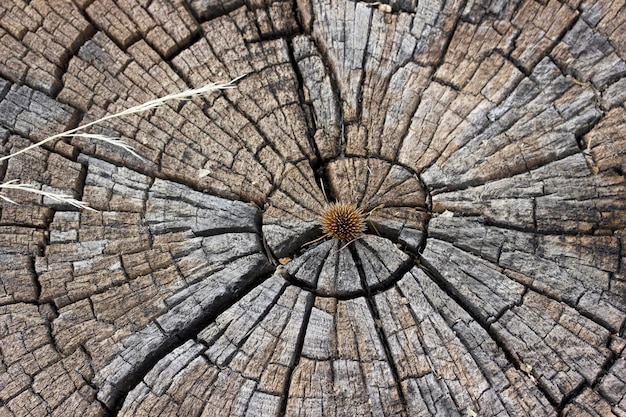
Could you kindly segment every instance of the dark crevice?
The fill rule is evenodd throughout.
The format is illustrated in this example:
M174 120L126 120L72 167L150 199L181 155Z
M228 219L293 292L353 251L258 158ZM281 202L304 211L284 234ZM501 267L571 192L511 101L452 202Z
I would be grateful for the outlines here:
M53 71L54 81L48 89L38 84L39 79L27 83L25 78L28 78L28 74L31 70L42 69L39 67L33 67L32 63L26 64L27 68L25 72L25 77L9 82L16 85L25 85L34 90L42 93L51 98L56 99L58 95L63 88L63 76L66 74L69 63L79 50L83 44L90 40L97 31L96 28L82 10L77 9L88 24L87 28L76 37L69 45L65 45L62 53L58 56L58 62L52 62L40 52L33 52L36 56L54 67ZM12 38L15 42L23 44L24 41L23 37L19 39L14 37L12 33L4 30L4 35ZM43 28L43 20L36 29L26 32L33 34ZM54 38L53 34L48 33L55 45L58 40ZM70 7L76 7L70 1ZM65 36L63 42L68 40ZM8 79L9 74L4 74ZM30 49L28 52L33 53ZM42 19L46 19L45 15ZM25 58L22 55L21 59Z
M77 200L83 200L84 192L86 185L87 172L87 168L86 164L82 163L80 165L80 171L78 175L78 179L77 181L79 185L79 187L76 191L77 195Z
M170 68L174 70L173 61L175 59L182 53L199 41L204 38L204 33L201 27L200 23L196 22L198 26L197 30L193 31L189 39L182 46L177 43L177 50L172 53L166 58L162 57L164 62L166 62ZM179 3L186 7L189 5L186 3ZM190 15L196 17L190 10ZM152 49L154 49L158 54L158 51L151 45Z
M204 36L203 35L203 31L199 23L196 19L193 13L189 12L189 14L194 20L195 27L185 27L189 29L190 35L188 39L184 39L180 42L172 37L170 33L167 34L175 45L174 49L166 55L158 50L157 46L147 39L149 33L141 33L142 39L150 46L152 50L158 54L162 61L167 63L171 68L171 63L174 58L187 49ZM143 7L145 11L154 21L157 25L159 24L158 19L151 15L148 9L150 4L145 4ZM189 11L186 3L177 3Z
M239 233L244 234L248 234L253 233L259 235L261 230L256 230L252 228L246 228L232 227L226 228L220 228L204 230L200 230L196 231L192 230L193 235L196 237L211 237L224 234ZM171 233L176 232L175 230L166 230L168 231L159 234ZM182 228L178 231L184 231L189 230L188 228ZM255 217L255 224L258 223ZM258 211L257 214L258 217Z
M399 280L409 271L415 266L414 262L410 259L402 264L398 269L391 274L389 279L381 283L367 286L366 296L372 296L381 293L385 292L394 287ZM360 264L357 264L357 267L360 267Z
M605 115L606 114L613 110L619 108L623 104L618 101L614 102L611 104L605 103L613 98L611 97L607 97L608 93L608 89L618 82L626 78L626 76L622 75L620 76L616 76L614 80L612 79L607 82L604 87L600 91L600 102L599 106Z
M537 198L532 197L532 220L533 226L532 231L535 232L538 230L537 208ZM542 186L542 194L545 195L545 188L546 187ZM489 222L486 222L486 226L487 224Z
M96 394L98 391L98 387L90 380L81 373L71 369L64 368L67 373L74 372L74 374L79 376L86 386L89 386ZM93 368L93 359L91 355L88 350L81 346L80 346L75 350L79 351L87 357L87 363L91 371L95 373L95 371ZM112 417L112 413L107 409L106 405L95 396L92 401L93 401L99 404L103 412L103 417Z
M317 167L314 171L315 179L320 189L326 200L326 202L330 203L338 200L338 196L336 196L333 192L330 181L327 171L326 164Z
M41 231L48 231L48 227L53 217L53 213L50 217L46 218L47 224L43 226L37 225L26 224L18 222L0 221L0 226L10 226L21 227ZM37 205L34 203L29 203L29 205ZM46 247L49 242L48 242L46 237ZM22 207L28 207L25 203ZM44 207L49 208L49 207L41 205ZM49 209L52 210L54 213L54 209Z
M76 55L84 44L91 40L97 32L96 28L84 13L83 17L89 24L85 32L81 33L79 37L66 51L66 55L61 57L61 64L57 67L60 73L57 78L58 84L58 88L56 88L52 91L50 96L56 100L59 94L62 90L64 88L63 77L67 72L70 62Z
M263 252L269 261L274 267L278 267L280 264L280 258L276 256L272 250L267 242L267 240L265 234L262 234L262 244Z
M320 295L316 293L316 289L315 284L311 284L298 279L294 276L290 274L283 268L279 267L278 271L280 271L282 278L290 284L297 287L310 292L319 297ZM321 263L317 272L316 271L316 276L318 276L321 269L324 264Z
M368 47L370 39L371 31L372 30L368 30L367 34L367 38L364 44L363 57L361 62L360 71L360 75L358 85L355 114L355 121L362 120L363 107L362 105L363 99L363 89L366 77L366 67L368 56ZM370 8L369 13L369 19L367 23L367 28L372 28L372 24L374 12ZM344 31L344 39L348 39L349 35L345 34L345 32L348 28L345 24L343 28ZM341 115L341 120L343 120L343 112Z
M618 58L624 61L626 57L620 47L616 45L614 40L612 40L610 35L614 35L614 37L618 39L618 44L620 36L614 32L608 33L610 30L610 28L605 28L604 31L598 30L597 27L598 23L606 19L607 15L603 15L598 22L593 22L589 19L589 15L586 15L583 3L582 1L576 10L580 14L577 18L582 20L594 33L598 33L605 38L607 42L615 53ZM591 2L586 5L591 9L595 6L595 2Z
M517 50L517 46L516 44L517 38L521 32L518 32L515 37L513 41L513 45L510 52L502 51L501 55L506 59L507 59L510 64L521 73L525 77L522 79L529 79L536 83L536 79L533 76L532 72L534 68L527 69L519 60L511 56L511 52Z
M463 17L460 12L451 28L447 38L444 44L442 45L438 60L435 64L433 70L433 75L437 73L445 61L449 49L455 34L459 26L459 22L461 22ZM465 0L458 10L464 10L467 6L467 0ZM431 79L432 82L432 76Z
M519 307L523 305L524 299L529 292L530 291L529 287L524 286L523 291L520 296L518 300L514 302L497 312L493 317L488 319L488 326L498 321L509 311L515 307ZM509 279L513 279L510 276ZM506 273L503 274L506 275Z
M276 257L269 245L267 241L265 233L263 231L263 211L260 209L258 209L255 215L254 223L260 240L261 246L261 252L265 255L268 260L276 269L280 264L278 257Z
M247 41L247 44L251 44L268 42L275 41L281 41L286 40L288 45L291 39L295 36L302 34L298 31L282 33L262 34L260 28L258 30L260 36L260 40L256 41ZM290 63L293 64L294 60Z
M605 113L603 110L602 111L597 103L596 108L601 113L595 119L589 123L578 128L574 135L577 143L580 150L586 157L593 158L593 155L591 151L591 146L594 144L590 144L585 140L585 136L589 133L604 119Z
M297 168L299 164L305 161L311 166L310 162L305 157L296 160L288 161L283 161L287 169L281 172L278 178L272 180L271 188L266 197L263 207L266 207L271 199L277 191L286 191L280 187L282 187L282 182L286 179L289 167L292 166ZM305 179L308 176L304 175Z
M435 72L434 71L431 77L429 84L436 83L449 88L457 93L463 92L462 88L450 82L437 77Z
M295 21L297 25L297 30L296 32L300 34L304 34L306 33L304 25L302 21L302 19L298 10L298 2L297 0L293 1L294 0L290 1L292 7L291 10ZM292 38L290 39L293 39L293 35Z
M561 403L556 407L556 411L559 416L564 416L569 414L565 414L565 408L572 403L574 399L583 393L586 389L591 387L585 380L571 390L570 392L563 396ZM597 392L600 397L602 397L601 393ZM581 405L584 407L585 405Z
M304 91L304 80L296 59L294 53L292 40L288 44L287 50L292 68L297 80L298 86L298 93L300 104L305 114L305 118L307 121L308 132L307 133L309 145L316 155L317 162L322 160L320 151L314 139L314 136L317 129L315 122L315 117L311 117L314 112L313 105L306 103ZM310 161L313 169L316 161Z
M362 286L365 290L365 295L368 296L386 291L390 288L394 286L396 282L400 280L404 275L414 267L414 261L411 256L411 254L407 254L408 256L406 260L402 262L396 270L392 271L387 270L389 273L389 278L375 284L367 284L365 273L362 267L362 261L355 247L351 245L348 247L351 253L362 281ZM361 241L357 243L362 246L369 255L377 256L377 252L365 241ZM384 260L379 259L384 265ZM364 250L361 250L362 255Z
M466 5L465 5L459 10L463 10L466 12L461 14L461 22L479 26L488 21L495 21L502 20L505 18L511 18L522 2L518 0L515 1L503 2L498 6L505 6L499 12L491 9L493 5L488 2L482 2L486 4L472 4L473 9L467 10ZM507 11L506 6L510 7L512 4L514 9ZM475 10L479 7L483 10Z
M172 336L156 349L145 356L142 363L135 367L132 373L127 373L119 382L115 387L115 391L113 395L111 406L105 405L105 409L113 416L117 416L123 405L128 394L140 384L148 373L151 370L156 366L158 362L169 354L175 349L184 344L184 340L176 336Z
M624 360L625 359L609 348L613 338L609 337L607 341L606 348L612 352L611 356L608 359L604 365L602 370L590 386L594 391L603 398L609 403L613 402L604 396L602 390L599 390L598 387L602 382L602 381L610 372L612 367L620 360ZM569 399L568 403L569 402L573 399ZM623 330L622 333L623 336Z
M622 236L618 234L617 236L618 254L622 255L622 256L626 255L626 248L624 245L623 237ZM621 261L618 256L616 272L620 274L624 274L626 271L623 269L626 267L626 263L622 261Z
M230 2L224 7L224 3L218 2L211 4L198 14L191 6L189 2L184 2L190 13L200 25L227 15L238 8L246 6L249 10L250 8L247 1L242 0Z
M172 37L170 33L165 33L175 45L172 51L166 54L158 49L158 46L148 39L149 34L153 28L148 28L148 32L144 32L144 29L140 28L138 22L134 20L132 16L125 14L133 24L137 30L130 39L126 41L127 45L125 46L112 36L108 30L102 27L97 27L122 51L128 54L128 50L139 42L145 42L153 52L157 54L161 60L169 65L178 55L186 50L201 38L203 35L201 24L197 20L194 14L190 12L190 16L195 20L196 27L185 27L189 29L190 35L188 39L179 42ZM149 4L145 4L140 6L158 26L158 19L151 15L148 10ZM185 7L188 6L184 3L180 3ZM91 20L89 22L96 26ZM120 8L124 12L126 11Z
M33 286L35 290L34 299L37 300L39 304L41 304L40 299L41 294L42 290L42 287L39 275L36 271L34 257L32 256L28 256L29 262L29 271L32 277ZM48 241L45 246L49 245ZM46 239L50 239L47 236Z
M562 31L550 45L545 54L535 59L536 61L529 66L527 70L522 62L512 57L510 53L506 55L506 56L515 67L529 78L533 79L532 73L537 64L541 62L544 58L549 57L556 67L559 67L552 57L554 48L561 43L563 39L572 29L581 17L580 13L573 18L571 23L566 27ZM511 52L516 51L517 47L516 41L518 36L523 32L520 29L516 27L519 31L516 36ZM567 6L571 11L577 12L577 10Z
M263 38L261 27L259 25L258 19L252 19L250 23L253 25L256 32L261 40L261 41L265 40ZM245 4L245 6L248 11L255 12L255 10L250 3L250 0L244 0ZM254 12L255 16L256 18L256 12L255 14Z
M314 275L316 278L314 283L310 284L301 280L297 278L286 270L286 268L282 267L277 270L283 278L291 284L298 287L302 288L313 293L317 296L321 296L319 294L315 294L318 280L325 263L328 262L328 256L335 248L331 248L329 252L326 255L326 260L325 262L321 262L317 265L317 269L315 270ZM295 258L301 255L302 253L299 249L298 253L291 255L291 258Z
M596 392L610 403L611 401L603 396L601 390L597 389L600 384L605 376L608 375L611 369L618 360L623 359L610 348L611 343L613 339L611 335L607 338L607 342L605 346L607 350L611 352L611 354L606 360L602 369L598 374L595 379L589 386ZM572 400L569 399L563 403L567 404Z
M581 79L579 71L575 68L567 68L555 59L552 52L555 46L563 41L566 35L581 21L595 34L601 36L610 47L611 51L603 51L603 55L600 60L604 59L610 56L612 51L618 59L624 61L624 59L619 53L620 48L616 48L609 35L596 29L597 24L593 24L587 19L582 4L576 9L572 9L579 13L573 20L573 21L559 37L556 42L547 54L559 68L564 75L568 75L580 82ZM600 88L593 79L593 75L583 83L592 86L596 92L600 95L612 84L622 78L624 74L616 73L609 77L603 82L604 86ZM576 46L566 44L570 49Z

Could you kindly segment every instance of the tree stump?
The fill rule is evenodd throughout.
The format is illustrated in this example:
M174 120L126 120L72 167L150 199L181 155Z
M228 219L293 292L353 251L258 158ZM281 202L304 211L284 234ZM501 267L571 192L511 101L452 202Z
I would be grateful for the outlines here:
M626 416L626 233L626 7L617 0L424 1L394 0L373 3L335 0L260 1L5 0L0 7L0 143L4 156L46 137L166 94L241 77L236 88L98 125L91 132L118 135L146 160L111 146L79 138L56 141L1 163L0 178L30 183L86 201L97 211L80 210L41 196L5 190L19 205L2 202L0 220L0 415L5 416ZM320 218L332 201L354 202L365 214L367 231L351 243L321 236Z

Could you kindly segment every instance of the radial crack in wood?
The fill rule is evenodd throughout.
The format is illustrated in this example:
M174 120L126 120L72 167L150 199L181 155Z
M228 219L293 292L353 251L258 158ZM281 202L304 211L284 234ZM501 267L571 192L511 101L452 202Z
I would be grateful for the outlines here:
M626 98L626 9L616 0L416 1L272 0L244 2L239 0L117 0L31 1L5 0L0 9L0 153L7 156L42 139L169 94L237 78L233 88L94 125L88 133L119 137L142 158L110 144L74 137L53 142L0 162L0 180L30 182L40 191L62 193L90 204L94 212L38 195L3 188L0 203L0 415L14 416L356 416L626 416L626 291L624 105ZM364 218L342 241L321 220L334 202L353 204Z

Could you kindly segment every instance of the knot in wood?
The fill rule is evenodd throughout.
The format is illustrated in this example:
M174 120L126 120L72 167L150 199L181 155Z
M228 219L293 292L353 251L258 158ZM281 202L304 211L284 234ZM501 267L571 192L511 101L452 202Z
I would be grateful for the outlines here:
M360 236L366 229L364 216L362 210L352 203L347 203L337 202L331 204L324 213L321 220L322 229L325 234L335 239L342 240L352 240Z

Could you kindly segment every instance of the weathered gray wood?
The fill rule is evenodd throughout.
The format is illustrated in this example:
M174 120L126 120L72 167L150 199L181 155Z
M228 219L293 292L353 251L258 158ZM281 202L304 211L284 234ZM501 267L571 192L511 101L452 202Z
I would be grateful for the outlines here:
M553 409L549 402L538 390L534 383L509 363L490 335L465 311L439 288L422 271L415 269L403 277L396 290L381 294L376 297L383 323L382 327L390 340L391 352L397 363L402 364L398 369L406 390L413 395L407 396L412 415L470 414L470 410L489 410L484 414L495 415L552 415Z
M440 216L429 222L429 230L432 237L453 243L454 247L443 245L461 256L471 258L466 253L472 253L490 262L492 266L514 280L532 289L560 300L592 317L615 333L619 332L626 316L624 309L624 296L619 277L615 275L615 267L620 264L619 238L606 236L536 236L531 233L487 225L482 221L475 218L448 217ZM438 241L433 241L435 247L442 246Z
M2 24L0 30L3 65L0 71L2 76L13 81L25 82L49 94L56 93L62 84L61 79L66 64L70 57L93 31L93 29L81 11L69 3L37 1L26 4L12 1L2 5Z
M14 152L46 137L166 94L240 77L235 88L94 126L90 132L118 136L143 156L143 160L109 144L78 138L56 141L0 163L0 181L17 180L88 202L96 211L81 210L39 195L0 189L19 206L0 199L0 415L5 416L409 416L626 416L626 151L626 9L616 0L423 1L397 0L372 3L337 0L254 1L6 0L0 6L0 156ZM363 212L367 229L351 243L322 236L321 217L332 201L354 202Z
M443 280L451 293L473 307L473 313L486 323L490 323L498 318L502 313L521 301L522 296L525 290L523 286L517 283L503 274L501 269L464 252L449 244L432 239L427 242L427 246L422 255L422 259L432 270L439 271Z
M593 384L612 354L605 346L609 336L609 332L567 307L560 306L557 302L533 293L525 295L523 304L508 311L493 326L494 331L512 351L516 352L517 360L531 368L540 386L544 388L548 396L559 403L563 401L565 395L585 383ZM574 368L570 364L574 362L578 365Z
M311 295L293 286L285 287L285 281L277 275L266 281L223 313L218 320L201 331L197 337L205 344L195 343L191 340L171 353L158 367L153 369L140 385L125 401L129 406L122 409L123 415L140 415L147 410L167 406L172 412L187 413L186 405L176 402L174 393L182 394L181 390L192 388L196 391L202 385L203 394L197 398L205 402L201 406L206 412L219 413L229 409L234 410L232 404L237 404L245 410L248 401L255 403L252 410L263 410L261 415L277 415L280 409L281 397L284 393L285 381L294 362L292 346L296 343L302 328L303 317ZM212 367L217 376L210 379L203 378L193 366L199 360L204 363L207 359L214 365L204 364ZM168 404L162 405L161 395L173 398ZM189 378L197 379L193 385L185 387L185 381ZM225 377L228 383L220 384ZM180 374L188 374L183 380ZM248 407L247 413L254 415Z

